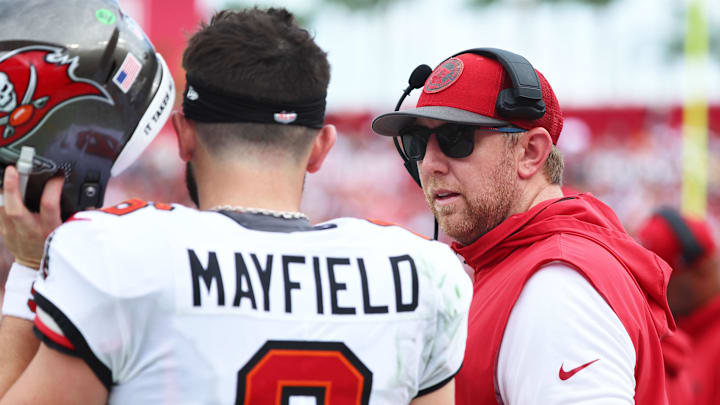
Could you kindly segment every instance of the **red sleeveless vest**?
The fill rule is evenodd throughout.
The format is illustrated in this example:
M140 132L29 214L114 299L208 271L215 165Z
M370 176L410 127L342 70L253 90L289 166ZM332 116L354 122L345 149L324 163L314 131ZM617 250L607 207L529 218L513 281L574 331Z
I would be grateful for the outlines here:
M464 364L456 379L456 403L460 405L501 404L496 387L496 365L500 346L510 313L527 280L545 264L555 261L562 261L574 267L589 281L615 312L631 338L636 352L635 378L636 382L635 402L640 405L666 405L664 369L660 338L676 327L667 305L666 292L667 282L671 271L668 265L652 253L639 245L627 234L611 209L587 193L575 196L546 201L521 214L512 216L469 246L456 245L452 246L475 271L473 299L470 310L468 337Z

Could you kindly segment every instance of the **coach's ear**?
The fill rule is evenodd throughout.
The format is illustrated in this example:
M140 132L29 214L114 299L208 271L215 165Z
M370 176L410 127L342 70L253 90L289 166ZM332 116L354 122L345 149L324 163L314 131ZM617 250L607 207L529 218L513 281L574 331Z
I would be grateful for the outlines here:
M520 149L518 167L518 174L521 179L527 180L533 177L537 172L541 172L546 160L552 149L553 143L548 131L542 127L538 127L532 129L521 135L518 145Z
M179 154L182 160L186 162L190 161L194 154L196 147L196 129L194 123L190 120L187 119L181 111L174 111L171 116L171 120L177 136Z
M325 125L320 129L319 133L314 140L308 162L306 169L308 173L315 173L320 169L327 155L335 143L337 138L337 132L334 125Z

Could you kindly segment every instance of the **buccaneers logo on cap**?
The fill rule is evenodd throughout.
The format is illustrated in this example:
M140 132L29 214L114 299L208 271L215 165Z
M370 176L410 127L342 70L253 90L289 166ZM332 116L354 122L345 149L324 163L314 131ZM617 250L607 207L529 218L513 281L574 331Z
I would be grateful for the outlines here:
M438 66L432 73L425 83L424 92L427 93L434 93L439 92L447 88L459 78L463 70L463 61L457 58L450 58Z
M92 81L78 78L73 75L78 63L78 56L70 57L60 48L41 46L31 46L12 51L0 58L0 147L14 143L32 134L33 130L40 127L51 114L69 103L90 98L113 104L112 100L100 85Z

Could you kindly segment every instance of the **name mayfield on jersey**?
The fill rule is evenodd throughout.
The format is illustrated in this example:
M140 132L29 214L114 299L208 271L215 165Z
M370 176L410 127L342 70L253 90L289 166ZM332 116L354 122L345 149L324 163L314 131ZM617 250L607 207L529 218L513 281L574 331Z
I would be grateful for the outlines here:
M234 307L249 306L254 310L271 312L271 287L273 268L282 273L282 277L275 277L276 283L281 283L282 292L272 304L282 306L285 313L292 313L295 306L297 312L306 312L310 303L319 315L327 312L336 315L377 314L387 314L391 309L396 312L409 312L417 309L419 296L417 267L410 255L388 257L384 271L386 276L391 274L394 291L394 299L384 305L370 303L370 285L369 280L364 258L303 256L299 255L280 255L268 254L261 258L255 253L232 252L231 266L234 280L234 298L230 300L227 292L229 287L223 280L223 271L227 274L228 270L221 270L217 252L209 251L205 254L199 254L193 249L188 249L190 276L192 287L193 306L230 306ZM293 290L300 290L294 295L304 299L296 299L303 308L298 311L298 304L293 306ZM293 279L291 273L306 274L310 277ZM211 291L215 293L216 299L202 297ZM310 300L305 299L308 292L314 293L314 298ZM325 309L325 302L330 302L330 308ZM328 285L325 289L322 284L326 279ZM343 297L343 293L354 298L350 299ZM380 272L374 269L370 274ZM343 304L343 298L348 302Z

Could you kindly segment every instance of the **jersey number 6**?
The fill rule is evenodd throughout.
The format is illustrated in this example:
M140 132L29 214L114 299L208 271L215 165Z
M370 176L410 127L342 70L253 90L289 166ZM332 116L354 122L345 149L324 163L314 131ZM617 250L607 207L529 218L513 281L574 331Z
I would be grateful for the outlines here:
M315 398L315 403L319 405L331 404L336 405L368 405L372 381L372 373L352 352L343 342L275 341L267 341L238 373L236 404L271 405L290 405L292 397L308 397Z

